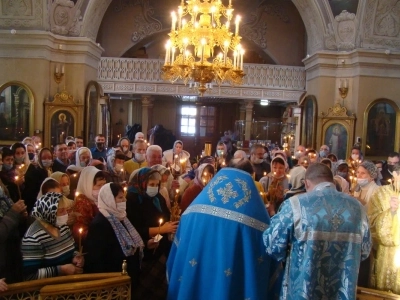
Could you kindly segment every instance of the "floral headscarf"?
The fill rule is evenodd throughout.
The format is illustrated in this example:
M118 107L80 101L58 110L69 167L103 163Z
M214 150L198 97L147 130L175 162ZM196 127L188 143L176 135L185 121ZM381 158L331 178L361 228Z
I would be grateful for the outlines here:
M44 195L36 201L32 211L31 215L36 218L44 221L56 227L56 221L57 217L56 215L58 208L59 202L64 196L60 193L51 192Z
M143 198L150 198L146 193L147 187L147 183L149 179L150 176L155 173L159 174L161 176L159 172L150 168L146 167L139 169L138 172L131 176L129 184L128 192L130 192L135 193L139 195L139 202L141 203L143 202ZM157 209L161 212L162 212L161 206L158 198L156 196L151 199L153 199L153 203Z

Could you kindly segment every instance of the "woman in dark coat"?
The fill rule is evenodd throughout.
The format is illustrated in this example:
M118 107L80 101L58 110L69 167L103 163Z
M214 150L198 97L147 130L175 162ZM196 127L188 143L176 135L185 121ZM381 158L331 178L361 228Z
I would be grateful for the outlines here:
M179 222L170 222L170 212L163 197L159 193L159 188L161 177L159 172L150 168L145 167L131 174L127 196L127 203L126 207L127 217L138 231L144 241L149 240L159 234L163 237L159 242L158 247L154 250L145 250L140 277L140 284L134 295L134 299L165 299L167 290L166 279L166 268L165 264L171 245L168 235L175 233Z
M23 233L27 223L25 222L27 214L26 210L26 206L23 200L20 200L14 203L9 196L7 190L0 180L0 279L5 277L8 284L22 281L22 263L21 248L20 246Z
M84 271L90 273L113 272L121 272L123 260L127 260L127 270L132 282L131 290L134 291L138 282L140 267L140 263L143 257L144 242L136 230L129 221L126 216L126 200L124 192L121 186L115 183L106 183L100 190L98 200L99 213L95 217L89 226L88 232L84 246L84 252L87 252Z

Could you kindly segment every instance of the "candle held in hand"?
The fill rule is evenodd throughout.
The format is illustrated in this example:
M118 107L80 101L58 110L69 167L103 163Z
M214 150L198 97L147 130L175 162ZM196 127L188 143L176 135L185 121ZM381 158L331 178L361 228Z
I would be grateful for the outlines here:
M160 234L160 228L163 221L163 219L159 219L159 230L158 234Z

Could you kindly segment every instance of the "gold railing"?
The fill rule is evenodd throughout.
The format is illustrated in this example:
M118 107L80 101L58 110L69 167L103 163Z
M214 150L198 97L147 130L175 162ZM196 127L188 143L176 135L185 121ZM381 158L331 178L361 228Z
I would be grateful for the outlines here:
M13 299L24 300L50 300L61 299L65 300L70 299L116 299L114 300L130 299L131 284L130 277L126 275L121 275L121 273L99 273L95 274L89 274L62 276L58 277L23 282L8 285L8 290L0 294L0 299L9 300Z
M359 300L400 300L400 295L398 295L391 293L383 291L380 291L372 289L360 287L358 287L357 290L357 295L356 299Z

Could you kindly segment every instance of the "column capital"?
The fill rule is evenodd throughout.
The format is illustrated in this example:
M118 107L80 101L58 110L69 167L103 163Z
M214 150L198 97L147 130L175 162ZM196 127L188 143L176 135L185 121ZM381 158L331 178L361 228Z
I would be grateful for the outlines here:
M150 95L142 95L141 98L142 107L145 106L152 106L153 102L153 101Z
M245 109L248 110L252 110L254 106L254 100L246 100L244 101Z

